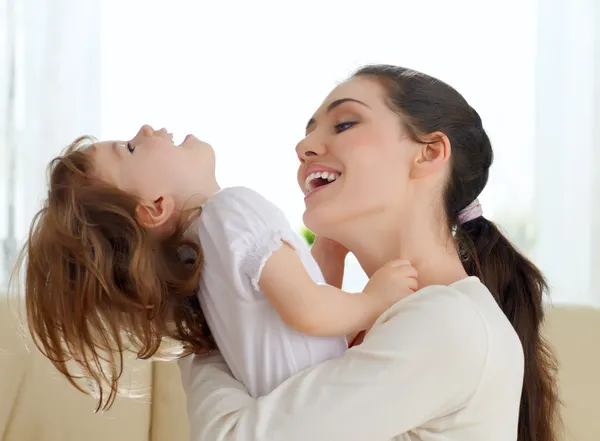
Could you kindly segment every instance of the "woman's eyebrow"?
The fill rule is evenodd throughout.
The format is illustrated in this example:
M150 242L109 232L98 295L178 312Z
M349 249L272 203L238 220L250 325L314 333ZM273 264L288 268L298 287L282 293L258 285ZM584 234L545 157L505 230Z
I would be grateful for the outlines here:
M370 108L368 105L361 101L353 98L343 98L336 100L331 103L327 106L326 113L330 112L335 108L344 103L349 102L354 102L364 106L368 108ZM311 125L315 123L315 119L313 116L308 122L306 126L306 130Z

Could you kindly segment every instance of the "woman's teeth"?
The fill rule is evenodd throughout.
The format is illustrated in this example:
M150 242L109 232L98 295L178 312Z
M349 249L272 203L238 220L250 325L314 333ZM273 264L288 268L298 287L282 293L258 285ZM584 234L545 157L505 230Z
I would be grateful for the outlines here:
M307 191L311 191L321 186L326 185L336 180L340 175L340 173L323 171L324 172L315 172L308 175L305 181L305 187Z

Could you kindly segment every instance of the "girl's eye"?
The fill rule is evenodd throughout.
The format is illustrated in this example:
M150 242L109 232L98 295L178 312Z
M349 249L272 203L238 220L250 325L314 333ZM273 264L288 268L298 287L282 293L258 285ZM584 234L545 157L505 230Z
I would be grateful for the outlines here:
M127 148L130 153L133 153L135 150L135 146L132 146L130 142L127 143Z
M336 133L340 133L349 129L356 125L356 122L343 122L336 125L335 124L335 129Z

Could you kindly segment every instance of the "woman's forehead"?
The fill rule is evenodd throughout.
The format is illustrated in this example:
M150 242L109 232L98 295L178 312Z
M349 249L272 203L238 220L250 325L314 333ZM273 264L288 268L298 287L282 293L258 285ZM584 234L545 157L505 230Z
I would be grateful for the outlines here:
M333 102L342 99L350 99L360 101L370 106L375 105L385 97L385 92L382 86L374 79L363 77L354 77L340 84L333 89L325 99L319 108L316 113L320 112L327 108Z

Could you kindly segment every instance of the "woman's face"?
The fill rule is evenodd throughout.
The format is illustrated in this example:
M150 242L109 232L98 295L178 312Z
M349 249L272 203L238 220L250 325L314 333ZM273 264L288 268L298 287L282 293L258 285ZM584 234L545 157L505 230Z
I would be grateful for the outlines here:
M374 80L364 77L351 79L335 88L308 122L305 138L297 145L296 150L301 163L298 172L298 182L305 195L306 209L304 215L304 224L317 234L335 238L338 232L353 224L358 227L365 225L358 221L387 212L395 218L410 201L409 177L411 166L422 145L413 141L403 128L399 116L388 108L386 90Z

